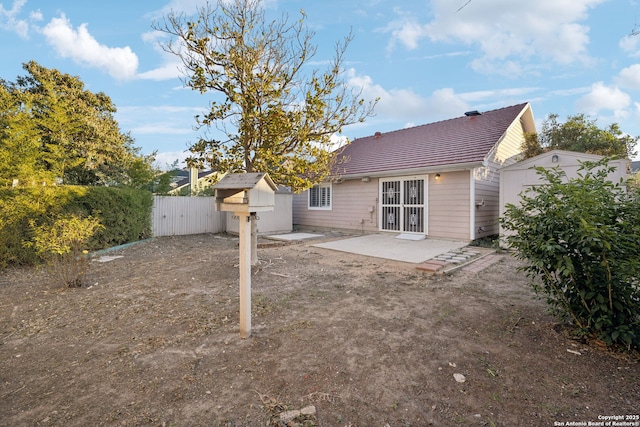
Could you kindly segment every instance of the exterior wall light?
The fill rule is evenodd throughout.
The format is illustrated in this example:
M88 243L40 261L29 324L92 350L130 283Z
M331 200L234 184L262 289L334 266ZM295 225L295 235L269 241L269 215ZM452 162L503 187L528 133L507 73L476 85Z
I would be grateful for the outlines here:
M435 176L435 179L438 180L439 180L441 176L438 172Z

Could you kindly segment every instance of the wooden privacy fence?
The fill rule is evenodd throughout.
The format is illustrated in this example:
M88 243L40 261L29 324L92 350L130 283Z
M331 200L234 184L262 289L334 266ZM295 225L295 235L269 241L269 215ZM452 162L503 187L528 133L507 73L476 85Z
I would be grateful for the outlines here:
M215 206L215 198L207 196L190 197L172 196L160 196L156 195L153 202L152 223L153 237L227 232L238 233L238 220L234 218L232 213L216 211ZM275 210L270 212L259 212L258 230L259 234L282 233L291 232L293 228L292 221L292 194L288 192L275 192Z
M185 235L205 233L217 233L226 231L226 213L215 211L215 197L187 197L165 196L154 196L152 226L154 237L163 236Z

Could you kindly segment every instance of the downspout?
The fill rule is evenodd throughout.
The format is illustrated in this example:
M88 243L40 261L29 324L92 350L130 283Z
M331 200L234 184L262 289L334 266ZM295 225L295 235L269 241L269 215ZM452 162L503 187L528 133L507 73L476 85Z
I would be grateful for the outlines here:
M470 170L470 197L469 201L470 217L470 232L469 236L471 241L475 240L476 237L475 218L476 211L475 206L475 174L476 168Z

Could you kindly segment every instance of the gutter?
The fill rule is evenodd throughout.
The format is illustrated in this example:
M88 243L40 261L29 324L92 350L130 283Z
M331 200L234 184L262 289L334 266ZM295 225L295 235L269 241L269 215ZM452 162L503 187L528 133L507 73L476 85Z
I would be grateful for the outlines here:
M463 163L458 164L434 166L425 168L407 169L402 169L379 171L371 172L367 173L349 174L334 176L331 177L335 178L340 178L346 180L359 179L367 177L372 178L377 178L393 176L418 175L437 173L453 172L457 171L472 170L483 165L483 161L477 161L473 162Z

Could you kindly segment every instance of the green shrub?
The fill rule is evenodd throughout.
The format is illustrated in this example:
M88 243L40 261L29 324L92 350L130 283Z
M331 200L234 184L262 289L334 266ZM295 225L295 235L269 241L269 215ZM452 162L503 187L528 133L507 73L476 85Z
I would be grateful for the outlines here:
M33 241L24 243L28 247L33 247L40 258L46 261L52 273L62 285L73 287L81 287L87 270L89 266L89 259L86 255L88 252L86 248L89 240L102 226L97 219L92 217L82 218L76 215L63 215L50 224L38 226L32 226L33 232Z
M60 216L70 214L85 218L90 216L97 218L104 227L97 231L87 242L87 249L95 250L139 240L151 236L151 212L153 200L150 192L129 188L68 186L52 187L25 187L0 189L0 255L0 269L10 265L33 265L42 260L33 247L25 243L34 241L33 231L36 227L51 225Z
M33 229L32 224L37 225L47 224L55 217L64 212L64 207L73 199L81 196L86 190L82 187L63 188L59 187L27 187L12 189L0 189L0 243L0 269L9 265L35 264L39 259L33 247L22 244L33 240Z
M596 337L609 344L619 344L629 349L640 347L640 240L640 200L636 192L627 192L622 184L609 182L606 175L613 170L607 159L597 162L583 162L578 177L568 180L562 170L537 168L537 173L547 182L521 193L521 206L508 205L501 221L504 229L518 233L507 237L508 246L515 250L516 256L526 262L523 268L536 292L544 295L553 312L574 324L578 335Z
M89 242L91 249L99 249L107 247L140 240L151 236L151 213L153 202L152 194L148 191L129 188L91 187L86 193L72 202L68 208L73 212L80 212L85 216L96 216L105 227L96 233Z

